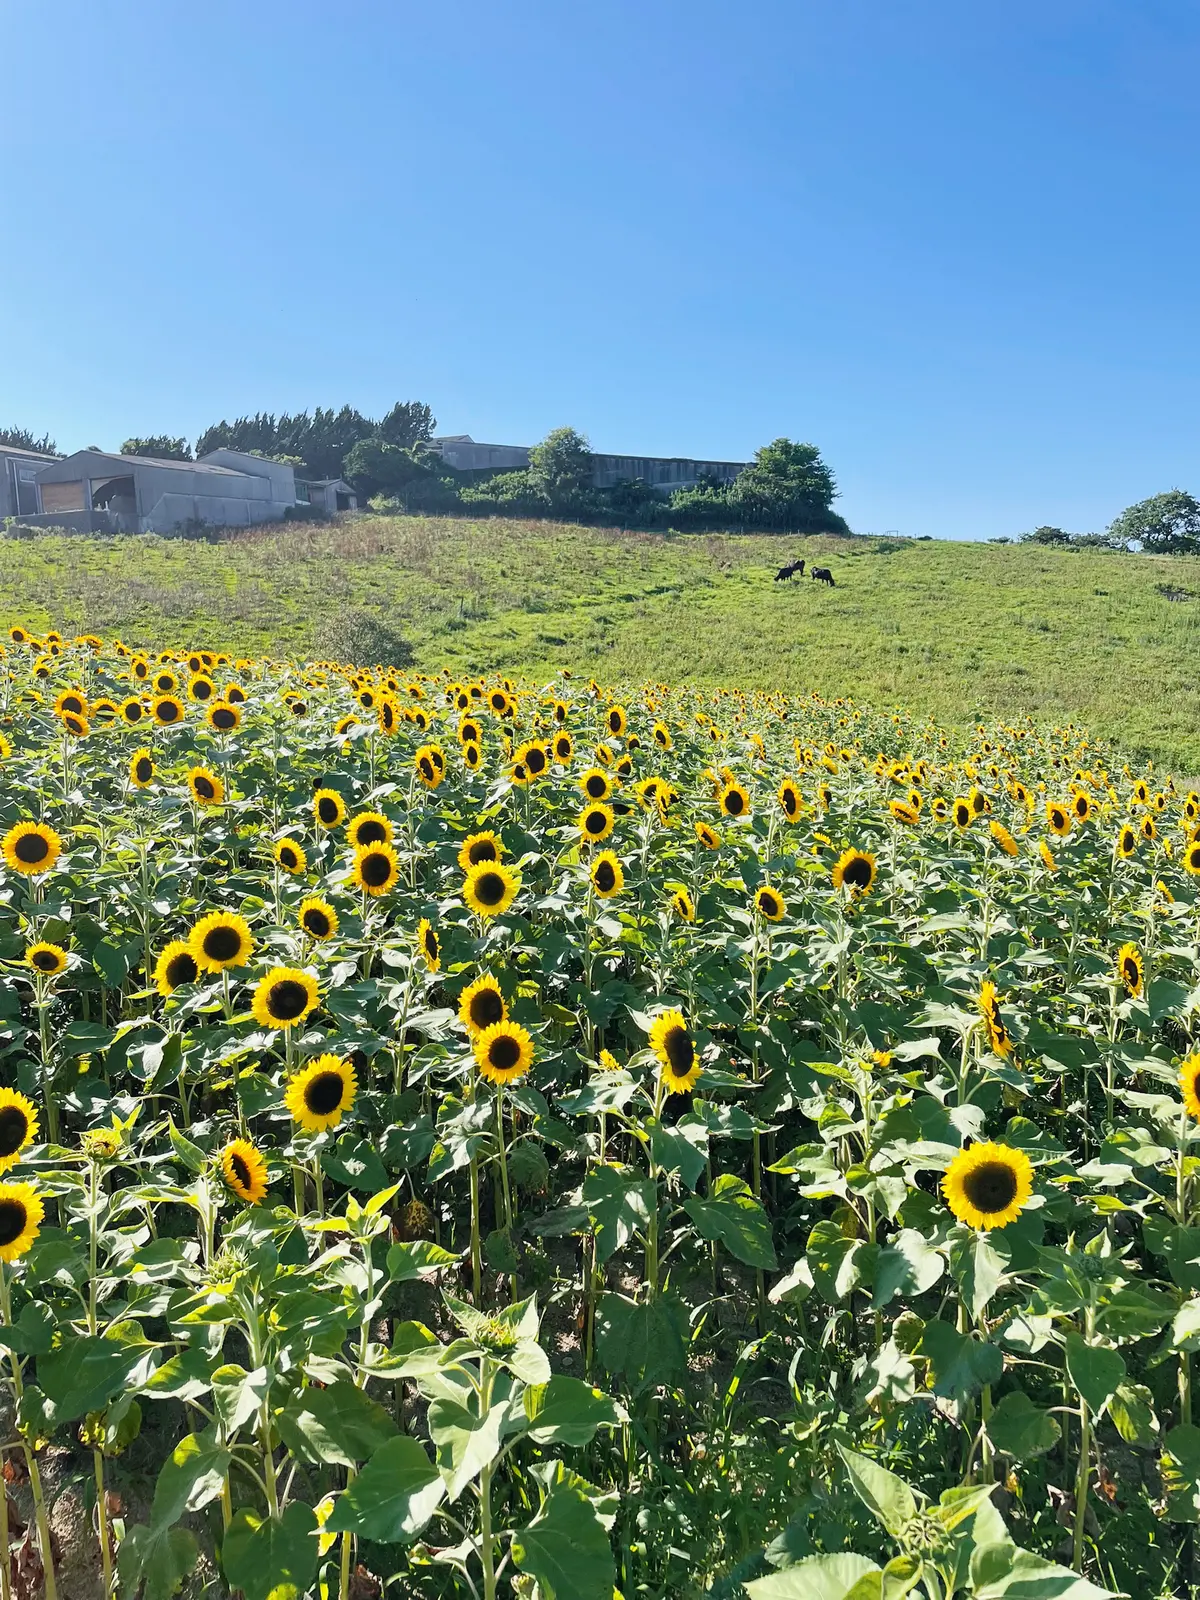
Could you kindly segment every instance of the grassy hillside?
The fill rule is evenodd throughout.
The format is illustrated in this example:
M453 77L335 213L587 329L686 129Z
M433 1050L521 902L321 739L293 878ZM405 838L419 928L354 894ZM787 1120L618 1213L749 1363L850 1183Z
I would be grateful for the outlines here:
M117 634L139 644L208 643L241 651L302 652L329 610L350 605L376 610L411 636L423 665L528 672L564 665L614 681L651 678L802 689L908 706L959 727L991 714L1079 722L1190 773L1200 771L1195 665L1200 638L1200 560L973 544L630 533L541 523L363 517L325 527L260 530L215 546L145 536L104 542L48 535L31 541L0 541L0 599L6 619ZM777 563L799 554L832 565L839 587L771 582Z

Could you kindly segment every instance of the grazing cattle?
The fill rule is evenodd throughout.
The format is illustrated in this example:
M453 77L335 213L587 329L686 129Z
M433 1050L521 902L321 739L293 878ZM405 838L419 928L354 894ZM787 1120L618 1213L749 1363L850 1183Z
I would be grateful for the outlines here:
M829 568L818 567L812 569L810 574L811 580L821 581L830 586L835 586L835 581Z
M795 574L804 575L805 567L805 560L801 559L788 565L783 566L777 571L774 582L789 579Z

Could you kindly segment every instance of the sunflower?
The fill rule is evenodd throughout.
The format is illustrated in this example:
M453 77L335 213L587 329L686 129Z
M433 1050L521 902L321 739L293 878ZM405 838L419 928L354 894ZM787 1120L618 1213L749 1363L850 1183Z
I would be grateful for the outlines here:
M612 897L621 892L624 886L624 873L618 857L611 851L602 851L594 859L591 867L590 878L593 889L598 896L605 899Z
M1051 873L1057 871L1057 862L1044 838L1039 844L1039 854L1044 864Z
M1017 857L1019 853L1019 848L1016 841L1004 825L997 820L993 819L989 823L989 829L991 836L1002 851L1010 857Z
M289 838L277 840L273 847L273 858L289 875L297 875L305 871L307 864L306 854L301 846L295 841Z
M1001 1143L986 1142L974 1144L962 1150L954 1157L943 1178L942 1189L946 1202L956 1219L976 1229L985 1230L1005 1227L1017 1219L1031 1195L1033 1170L1029 1158L1023 1151Z
M1139 841L1138 831L1131 825L1127 822L1119 828L1114 847L1116 857L1120 859L1128 859L1136 853Z
M915 826L919 821L919 810L905 800L892 800L889 804L889 811L894 820L908 826Z
M221 1169L226 1182L235 1195L248 1204L257 1204L267 1193L267 1166L263 1154L247 1139L237 1138L225 1146L220 1157Z
M222 804L225 798L224 784L221 778L206 767L197 766L190 769L187 774L187 782L193 801L199 806L214 806Z
M1193 876L1200 876L1200 841L1193 841L1185 848L1182 859L1182 863L1186 871Z
M779 922L785 914L786 906L783 896L769 885L763 885L756 892L754 898L755 909L766 921Z
M541 741L528 741L516 751L515 761L526 769L531 779L537 779L546 773L550 766L550 754L547 745Z
M308 1064L301 1072L288 1081L284 1097L285 1104L294 1119L306 1131L316 1133L338 1125L343 1115L353 1104L358 1089L354 1067L349 1061L332 1054L324 1054Z
M43 823L23 822L11 828L3 838L4 858L9 868L27 875L36 876L52 869L62 849L62 843L57 831Z
M931 803L931 812L936 821L945 821L949 813L949 803L944 796L936 796Z
M690 1091L699 1079L701 1071L694 1042L682 1013L677 1010L668 1010L654 1020L648 1043L660 1062L660 1079L669 1093L682 1093Z
M0 1172L5 1172L15 1165L23 1151L36 1140L39 1127L38 1114L33 1104L21 1092L8 1088L0 1088Z
M391 843L394 828L388 818L378 811L367 811L355 815L348 824L346 836L352 848L358 850L373 844Z
M72 736L78 738L85 738L90 732L90 725L87 718L75 713L68 712L60 714L60 721L65 731Z
M734 819L746 817L750 814L750 801L748 793L744 787L735 780L730 780L722 789L718 797L718 806L722 814Z
M414 757L414 764L418 778L427 789L434 790L440 785L445 773L445 757L437 745L426 745L419 748Z
M1142 820L1141 826L1140 830L1143 838L1148 842L1154 842L1157 838L1157 830L1156 825L1152 817L1148 813Z
M129 781L134 787L143 788L149 785L155 777L155 765L150 751L143 747L134 752L130 760L128 770Z
M134 726L145 720L146 714L144 705L139 697L131 697L122 702L119 711L121 717L127 725Z
M210 704L206 712L206 721L211 728L219 732L233 731L241 725L242 713L238 706L222 701Z
M874 882L876 874L876 863L873 855L850 847L840 855L832 870L832 881L835 888L848 890L852 895L869 892Z
M527 1073L532 1063L534 1051L532 1038L526 1029L514 1022L503 1020L493 1024L476 1035L473 1041L473 1051L480 1075L499 1086L515 1081Z
M1144 974L1144 967L1142 958L1135 944L1130 942L1122 946L1117 955L1115 966L1117 975L1130 996L1137 997L1142 993Z
M962 797L954 799L952 813L955 826L961 829L966 829L973 823L976 814L970 800Z
M787 820L791 822L796 820L802 807L802 797L798 786L792 778L785 778L780 784L777 791L777 798Z
M673 749L673 740L669 729L665 723L659 721L654 724L652 735L655 742L662 750L669 751Z
M608 799L612 790L612 785L605 771L599 767L591 767L579 778L579 787L592 802L602 802Z
M465 716L460 719L458 727L458 736L460 744L477 743L482 743L482 727L480 722L477 718L470 716Z
M486 918L503 913L512 903L520 886L520 875L516 870L501 863L484 861L470 868L465 876L462 893L465 902L471 910Z
M399 861L395 849L387 842L371 845L355 852L351 880L356 887L373 897L379 897L389 892L399 879Z
M508 1016L507 1007L498 983L492 975L485 974L463 990L460 997L458 1013L460 1021L473 1037L493 1026L506 1021Z
M620 738L624 735L627 724L627 713L622 706L615 704L609 706L605 715L605 725L610 735Z
M479 743L464 743L461 753L464 766L469 770L476 771L482 763L482 752Z
M1179 1075L1179 1082L1186 1110L1194 1118L1200 1119L1200 1052L1192 1052L1182 1063Z
M464 872L481 863L499 861L505 852L505 848L498 835L490 831L482 831L468 836L464 841L457 855L457 863Z
M299 908L298 917L299 924L310 937L318 941L324 941L336 935L339 924L339 920L336 910L325 900L315 897L310 897L303 900Z
M60 694L55 700L53 709L60 718L69 714L86 719L90 713L88 700L79 690L68 690Z
M265 1028L287 1029L305 1020L318 1003L319 993L316 981L308 972L295 968L275 967L259 980L254 990L251 1009L255 1020Z
M314 794L312 803L315 820L318 826L326 830L336 828L346 817L346 805L341 795L335 790L327 788L318 788Z
M215 912L201 919L193 928L188 941L188 947L200 971L215 973L246 965L256 945L248 924L240 915L228 912Z
M674 891L671 897L671 905L674 912L682 920L689 923L695 922L696 916L696 908L691 896L686 888L681 886Z
M608 804L601 802L593 802L582 810L577 819L577 825L583 839L590 843L600 843L612 833L614 824L614 811Z
M216 687L212 679L204 674L197 674L190 679L188 687L188 697L196 703L206 703L212 701L216 696Z
M1014 1044L1000 1013L997 991L991 980L983 980L977 1001L979 1011L985 1023L990 1048L994 1054L1004 1057L1012 1053Z
M44 1215L44 1207L36 1190L31 1184L19 1183L0 1183L0 1260L13 1263L28 1251L37 1235Z
M156 697L152 702L151 713L155 721L164 726L174 725L184 720L185 710L182 702L174 695L167 694Z
M1071 808L1075 820L1082 823L1086 822L1090 818L1092 808L1090 798L1086 793L1079 791L1073 797Z
M26 948L25 960L30 967L44 976L51 977L61 974L67 967L68 961L67 952L55 944L40 941Z
M1060 802L1054 801L1047 801L1045 811L1047 824L1053 834L1061 838L1067 836L1071 829L1072 819L1070 810Z
M438 934L428 919L422 919L417 928L417 945L430 972L438 972L441 964L441 948Z
M695 835L699 843L706 849L715 850L721 846L721 837L707 822L695 822L694 827Z
M195 983L199 976L199 967L188 942L181 940L175 940L168 944L159 957L154 969L153 978L161 995L167 997L182 985Z
M222 695L222 701L227 704L238 706L245 704L248 698L246 691L238 682L231 682L226 685Z

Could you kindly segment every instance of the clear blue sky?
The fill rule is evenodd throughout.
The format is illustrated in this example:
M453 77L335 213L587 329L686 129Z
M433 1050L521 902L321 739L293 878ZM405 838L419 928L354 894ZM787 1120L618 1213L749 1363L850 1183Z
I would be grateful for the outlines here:
M443 431L525 443L566 422L581 428L597 449L740 459L780 433L818 443L838 476L842 511L858 529L981 538L1051 522L1079 531L1105 525L1125 504L1176 484L1200 493L1200 7L1195 0L552 0L209 0L203 5L143 0L0 0L0 421L51 431L64 449L152 432L194 434L220 416L348 402L376 415L398 398L428 399Z

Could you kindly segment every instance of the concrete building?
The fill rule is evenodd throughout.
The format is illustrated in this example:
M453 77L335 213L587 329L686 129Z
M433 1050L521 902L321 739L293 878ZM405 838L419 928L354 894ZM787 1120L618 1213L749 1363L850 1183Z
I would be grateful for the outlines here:
M7 445L0 445L0 522L7 517L24 517L36 514L40 508L37 487L37 476L40 471L56 462L57 457Z
M599 488L611 487L621 481L641 480L666 495L676 489L694 486L702 477L712 477L723 483L732 482L747 464L740 462L698 460L690 458L661 458L592 453L593 486ZM477 443L470 435L436 436L429 444L450 467L462 472L484 473L517 470L528 467L531 447Z
M38 512L20 516L23 522L37 526L65 527L80 532L168 532L190 523L217 527L242 526L278 520L298 502L293 468L227 449L216 450L199 461L180 461L114 454L88 449L41 467L37 474Z

